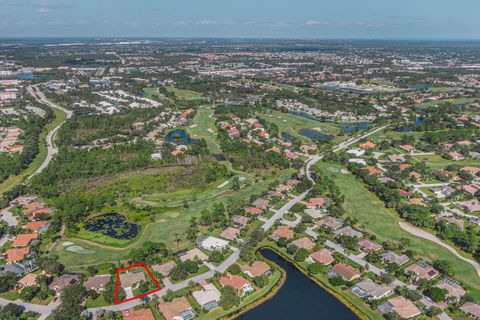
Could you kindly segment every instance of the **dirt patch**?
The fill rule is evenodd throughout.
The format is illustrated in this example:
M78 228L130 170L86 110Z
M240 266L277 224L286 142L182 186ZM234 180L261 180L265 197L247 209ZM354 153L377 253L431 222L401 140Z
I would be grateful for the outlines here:
M177 213L173 213L169 215L171 218L175 218L179 216L179 214Z

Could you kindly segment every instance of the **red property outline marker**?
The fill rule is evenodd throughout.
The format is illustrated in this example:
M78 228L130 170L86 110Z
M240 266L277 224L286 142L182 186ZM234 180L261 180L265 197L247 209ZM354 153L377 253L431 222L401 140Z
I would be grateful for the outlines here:
M153 293L157 292L161 290L161 288L157 280L156 280L151 272L145 263L146 262L140 262L126 267L120 268L116 268L116 280L115 295L115 299L114 303L117 305L118 304L124 303L129 301L141 298ZM148 274L155 284L157 288L151 291L120 301L118 299L119 287L120 283L119 276L121 271L124 271L132 268L136 268L137 267L142 267L146 270Z

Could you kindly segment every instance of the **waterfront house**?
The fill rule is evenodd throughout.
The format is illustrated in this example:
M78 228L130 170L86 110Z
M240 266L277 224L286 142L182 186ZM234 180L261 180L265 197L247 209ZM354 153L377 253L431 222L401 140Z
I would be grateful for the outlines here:
M215 286L214 284L203 282L201 284L204 289L192 292L192 295L200 307L207 311L208 311L218 306L221 298L221 294L219 290Z
M351 281L360 278L361 274L361 272L357 269L349 265L343 263L339 263L332 267L332 273L341 277L345 280L347 281Z
M222 287L228 286L232 287L239 296L242 297L246 294L253 291L254 290L250 282L243 277L238 275L227 274L219 279L219 282Z
M277 241L281 238L288 239L292 239L294 236L294 232L287 226L285 226L281 225L283 226L278 226L272 234L271 238Z
M390 295L393 293L393 289L391 287L377 284L370 279L366 279L357 283L352 289L355 294L361 298L370 298L376 300L381 299Z
M194 318L196 314L195 313L192 307L188 301L186 297L180 297L175 299L170 302L165 302L160 297L158 308L160 312L166 320L188 320Z
M304 237L295 240L290 243L300 249L305 249L309 251L313 249L315 247L315 243L309 238L308 237Z
M408 319L417 316L421 314L421 311L409 300L401 296L389 299L389 300L378 307L379 311L383 314L386 314L394 312L395 313L402 318Z
M324 265L328 265L334 262L335 260L332 254L328 249L323 248L310 254L306 261L310 263L314 263L316 262Z
M122 311L123 320L155 320L155 318L151 309L147 308L133 309L135 308L130 308Z
M271 268L270 267L266 262L262 261L255 261L250 265L248 264L240 265L241 271L250 277L253 278L260 276L269 274L271 272Z

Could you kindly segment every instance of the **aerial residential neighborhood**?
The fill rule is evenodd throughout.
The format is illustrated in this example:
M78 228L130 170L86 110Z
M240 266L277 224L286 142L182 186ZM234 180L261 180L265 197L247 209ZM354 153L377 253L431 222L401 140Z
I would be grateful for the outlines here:
M292 319L447 320L480 319L480 3L464 0L383 2L343 0L335 1L205 1L161 2L148 0L128 1L0 1L0 320L149 320Z

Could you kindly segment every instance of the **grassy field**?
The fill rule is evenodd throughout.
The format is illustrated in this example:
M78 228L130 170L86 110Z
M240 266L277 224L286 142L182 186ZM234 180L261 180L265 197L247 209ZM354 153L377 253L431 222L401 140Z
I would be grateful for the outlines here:
M53 252L59 256L59 261L69 269L78 271L89 265L97 265L102 263L115 262L126 259L131 249L140 248L146 241L163 242L170 247L174 247L176 243L175 233L179 235L182 242L186 241L185 234L191 217L198 216L203 209L209 208L215 203L221 201L225 203L231 198L248 200L252 194L257 194L267 190L270 183L275 180L283 181L290 177L294 170L290 169L278 172L275 176L272 172L256 183L251 177L246 177L241 183L242 188L237 192L233 191L230 183L221 188L217 188L219 184L216 184L203 193L191 189L176 193L150 195L143 198L132 199L133 203L139 205L147 204L158 208L159 213L155 215L154 221L143 227L140 235L134 243L125 247L114 247L78 238L65 238L54 246ZM183 199L190 203L188 208L183 208ZM75 250L70 249L73 245Z
M176 97L180 100L194 100L205 99L205 97L200 93L194 91L176 88L167 85L166 89L171 92L175 93Z
M424 108L431 107L445 103L462 104L467 104L472 102L477 99L475 98L463 98L459 99L447 99L435 101L430 101L417 104L416 103L416 107L420 108Z
M55 115L54 120L45 126L39 136L39 152L35 158L26 169L19 174L15 176L11 177L0 184L0 194L8 191L23 182L23 180L36 171L41 165L47 156L46 137L49 131L50 131L61 123L66 120L66 114L62 111L56 108L52 108Z
M216 137L218 130L215 124L215 118L213 117L214 111L212 107L208 106L201 106L197 109L197 113L193 119L193 124L188 128L188 132L192 138L196 139L200 139L202 138L206 140L208 148L212 154L220 154L221 152L220 148L216 140Z
M410 240L410 249L414 250L420 257L424 257L433 260L445 260L449 262L455 271L455 277L466 285L476 297L480 297L480 280L473 267L469 264L453 256L449 251L438 245L432 242L416 237L401 229L398 223L401 220L397 213L392 209L385 208L383 202L367 189L360 180L356 179L352 174L343 174L339 172L340 166L323 162L316 164L323 172L333 178L345 196L345 207L348 215L357 219L359 223L376 234L380 238L398 241L402 238L406 238Z
M427 165L431 168L436 170L444 168L451 164L454 164L464 166L469 166L480 167L480 161L478 160L472 160L454 161L442 158L440 155L434 154L436 155L414 156L412 158L420 162L425 161Z
M339 127L332 123L320 122L308 119L298 116L290 114L272 110L267 113L263 113L259 114L259 116L269 122L275 123L279 127L280 132L284 132L305 142L312 142L312 140L298 133L300 129L308 129L315 130L321 133L329 135L336 136L340 131ZM336 140L340 140L340 137L337 137Z
M424 132L419 132L415 131L409 132L402 132L390 131L382 130L380 131L375 133L370 136L369 135L369 139L375 142L375 141L379 141L389 139L393 139L398 140L402 138L404 136L412 136L417 140L421 137L423 136Z

